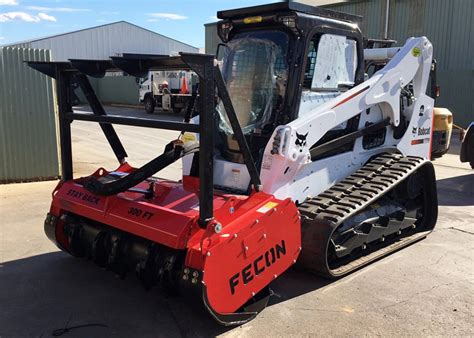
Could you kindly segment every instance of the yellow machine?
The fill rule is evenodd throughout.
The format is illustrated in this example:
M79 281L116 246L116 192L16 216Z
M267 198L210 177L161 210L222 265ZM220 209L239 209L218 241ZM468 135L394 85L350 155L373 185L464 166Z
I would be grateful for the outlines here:
M435 107L434 110L433 135L432 140L432 147L431 154L432 158L440 157L446 153L449 149L453 126L453 116L451 112L446 108Z

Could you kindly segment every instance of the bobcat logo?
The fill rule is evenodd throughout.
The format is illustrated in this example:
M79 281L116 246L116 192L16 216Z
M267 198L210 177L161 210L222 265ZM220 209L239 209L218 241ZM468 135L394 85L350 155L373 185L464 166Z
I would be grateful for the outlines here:
M416 136L417 131L417 127L412 127L412 132L413 136Z
M305 135L300 134L296 132L297 140L296 138L295 144L296 146L300 146L302 147L306 146L306 139L309 133L308 131Z

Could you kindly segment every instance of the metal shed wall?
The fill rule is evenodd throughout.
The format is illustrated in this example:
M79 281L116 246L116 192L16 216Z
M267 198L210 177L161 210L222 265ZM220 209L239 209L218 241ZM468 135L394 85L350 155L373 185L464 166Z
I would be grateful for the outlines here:
M390 0L390 8L388 37L397 40L399 45L403 45L406 39L412 36L427 36L434 45L434 55L438 63L437 79L441 89L441 95L436 104L437 106L449 108L453 113L455 122L465 127L474 119L474 100L472 96L474 89L474 0L458 0L454 1L440 0ZM361 28L365 36L377 38L383 38L385 19L386 1L378 0L366 0L323 6L331 9L360 15L364 17L364 23Z
M28 67L23 61L50 61L50 52L46 50L4 47L0 47L0 183L49 179L58 177L59 169L55 119L54 98L52 83L52 79Z
M131 76L111 76L97 79L91 79L91 82L101 102L106 103L114 103L136 105L139 103L139 86L136 82L136 78Z
M204 25L205 27L205 53L208 54L214 54L216 53L218 44L222 42L219 37L217 31L217 22L212 22L214 23L209 23Z
M71 58L86 59L106 59L119 53L165 54L170 54L182 51L198 53L198 48L189 45L146 29L124 21L118 22L63 34L12 45L9 46L36 48L46 49L50 49L52 57L55 61L66 61Z

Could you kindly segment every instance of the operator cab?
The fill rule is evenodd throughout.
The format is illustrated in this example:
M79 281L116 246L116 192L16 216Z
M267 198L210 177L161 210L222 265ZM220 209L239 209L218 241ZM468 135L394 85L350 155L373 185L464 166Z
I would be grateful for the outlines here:
M233 106L258 169L260 168L264 149L276 127L291 122L300 115L309 113L316 99L322 103L362 82L364 73L362 36L358 27L359 17L292 2L286 2L218 12L218 34L224 44L219 46L218 53L222 58L221 69ZM224 161L243 164L244 160L232 131L223 103L218 101L216 128L218 136L216 157ZM334 132L330 132L324 137L337 137L357 129L357 121L350 121ZM232 187L228 180L216 178L216 184L233 189L242 190L242 183ZM243 190L248 190L248 184Z

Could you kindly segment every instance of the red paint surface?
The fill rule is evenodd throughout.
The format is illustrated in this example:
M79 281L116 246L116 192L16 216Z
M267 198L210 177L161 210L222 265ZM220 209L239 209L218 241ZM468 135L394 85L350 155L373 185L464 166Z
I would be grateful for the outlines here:
M252 297L252 293L257 293L291 266L299 255L301 243L300 220L296 206L289 199L282 201L262 192L254 192L250 196L225 194L220 192L214 192L214 212L215 220L204 229L199 227L197 222L199 217L198 178L184 177L184 184L165 180L156 180L154 187L155 196L151 199L146 199L142 193L126 192L111 196L95 196L82 187L82 179L60 183L53 194L51 213L56 216L69 212L91 220L96 221L175 249L186 250L185 265L203 271L203 281L207 287L207 294L210 305L216 312L227 313L236 311ZM245 285L241 279L234 294L230 292L229 279L273 247L284 239L286 253ZM57 234L57 238L63 245L68 243L62 231ZM133 170L126 164L116 170L126 172ZM143 182L134 188L146 189L149 187L149 183ZM109 174L102 169L92 175L96 177ZM222 232L216 233L214 229L216 223L222 224ZM139 215L134 214L131 210L141 210ZM260 261L258 266L262 268Z

